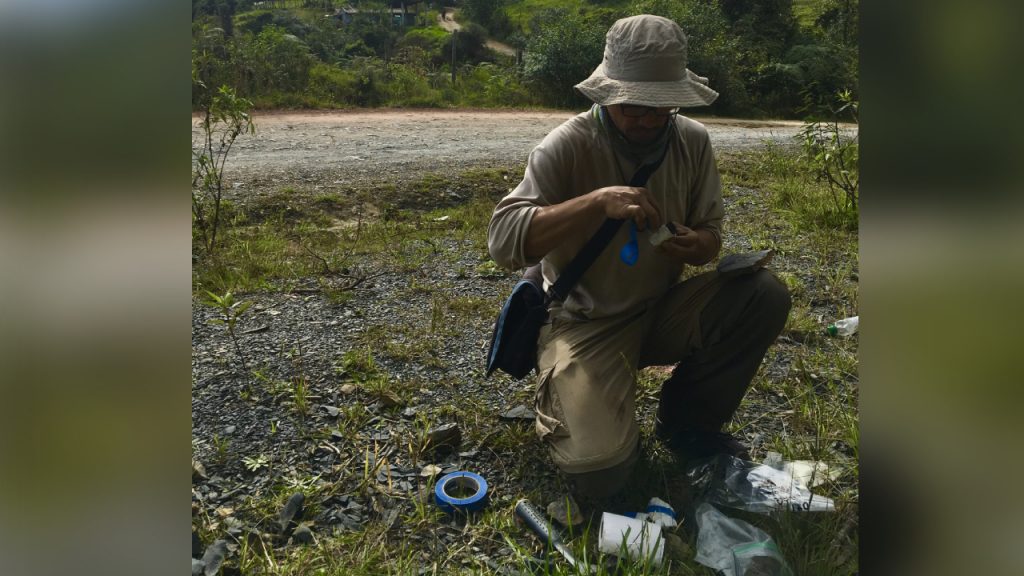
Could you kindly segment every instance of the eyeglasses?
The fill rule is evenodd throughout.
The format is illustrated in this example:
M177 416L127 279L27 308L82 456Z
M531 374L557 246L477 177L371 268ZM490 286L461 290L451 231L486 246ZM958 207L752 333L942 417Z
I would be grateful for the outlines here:
M675 115L679 112L679 107L671 108L656 108L640 105L620 104L620 110L624 116L636 118L645 116L649 114L661 118L667 118Z

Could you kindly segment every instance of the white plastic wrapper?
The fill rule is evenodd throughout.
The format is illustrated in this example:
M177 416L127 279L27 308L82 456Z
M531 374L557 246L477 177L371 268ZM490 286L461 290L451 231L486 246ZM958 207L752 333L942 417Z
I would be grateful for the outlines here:
M835 510L834 502L829 498L814 494L787 471L739 459L723 454L713 460L690 468L687 472L693 486L701 492L704 499L713 504L760 513L764 513L787 508L798 511L822 512Z
M654 246L658 246L666 240L672 237L674 234L668 227L668 225L663 225L651 234L649 241Z

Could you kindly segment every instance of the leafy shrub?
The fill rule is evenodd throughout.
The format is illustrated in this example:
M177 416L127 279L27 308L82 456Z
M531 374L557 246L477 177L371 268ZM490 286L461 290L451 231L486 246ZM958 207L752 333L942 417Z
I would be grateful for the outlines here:
M270 25L282 29L285 33L294 35L300 38L304 38L311 33L312 27L289 10L274 10L263 9L239 14L235 20L237 32L247 33L257 35Z
M802 110L813 115L824 115L831 114L836 95L856 83L854 71L850 70L847 57L842 48L834 44L801 44L790 49L785 58L787 65L795 67L801 84L800 89L802 102L787 102L788 106L779 110L780 115L792 110Z
M524 76L541 90L541 97L547 104L568 107L587 102L582 96L576 95L573 86L588 77L602 58L606 28L601 24L589 21L575 13L564 10L547 10L542 12L535 21L537 28L528 43L523 65Z
M858 212L859 192L859 147L856 133L852 136L844 133L836 119L826 121L810 122L805 124L801 131L804 156L813 168L816 178L819 182L824 181L827 185L837 213L852 215L855 219ZM840 107L834 112L834 118L844 114L857 123L859 103L853 99L850 91L844 91L839 94Z
M247 35L236 39L232 56L240 75L239 85L245 94L254 94L272 91L295 91L304 88L309 78L309 72L314 61L309 52L308 46L295 36L276 26L267 26L257 36Z
M350 71L323 64L316 64L310 71L310 77L308 92L313 97L329 103L335 106L354 105L356 98L355 92L357 83L356 76Z
M498 106L519 106L537 104L537 98L522 82L516 71L502 68L494 64L488 63L483 63L476 66L463 68L459 79L460 104L477 107Z
M444 104L440 93L432 88L425 77L417 72L412 68L399 64L393 64L389 68L385 77L384 91L387 95L387 104L394 106L429 107L437 107Z
M238 136L255 131L250 113L253 105L249 100L237 96L234 90L227 86L222 86L214 91L200 80L192 69L193 92L205 93L199 100L204 104L200 120L201 138L192 144L192 173L191 192L193 237L200 238L206 255L213 253L218 246L218 234L223 223L224 165Z
M414 50L421 50L430 67L439 67L450 61L450 52L451 34L439 28L411 29L397 44L398 48L408 53Z
M757 68L750 82L750 89L757 95L755 109L760 115L777 116L785 116L800 108L804 101L803 95L806 90L805 76L802 69L797 65L773 62L763 64Z

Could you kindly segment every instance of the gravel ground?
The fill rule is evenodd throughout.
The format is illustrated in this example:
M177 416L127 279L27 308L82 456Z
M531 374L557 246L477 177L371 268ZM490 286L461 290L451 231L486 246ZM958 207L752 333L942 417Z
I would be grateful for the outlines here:
M508 506L526 490L552 499L565 491L527 420L501 417L519 405L532 406L532 380L517 382L503 376L483 378L484 355L495 308L516 280L512 274L479 272L480 250L470 240L447 240L420 247L434 253L413 273L374 261L357 262L358 272L368 277L345 303L333 301L314 289L240 295L254 305L236 327L246 364L264 377L245 379L235 347L222 326L210 325L215 310L195 302L192 321L192 374L193 516L217 537L275 533L278 510L267 510L261 502L282 506L291 492L307 495L307 521L316 535L360 530L368 520L393 526L389 538L416 541L425 555L458 535L443 526L426 533L401 521L423 498L427 480L420 472L429 464L443 472L468 468L490 479L494 505ZM258 115L256 135L240 139L228 164L233 196L242 202L290 185L310 190L353 189L410 181L430 172L451 177L473 167L520 168L532 146L570 114L560 112L373 111ZM785 143L799 128L797 123L706 120L719 153L759 145L766 139ZM346 351L389 345L414 352L400 359L373 348L378 371L387 376L389 395L341 370ZM453 449L415 450L430 428L455 422L463 436ZM765 370L772 379L785 377L796 341L786 337ZM477 562L489 565L510 552L498 541L474 553ZM459 314L452 303L475 298L487 314ZM305 385L307 411L298 410L293 388L296 381ZM743 433L754 445L768 430L754 426ZM745 239L726 236L726 249L744 249ZM653 398L641 402L643 421L650 422ZM800 274L801 264L793 258L781 265ZM740 189L735 196L756 195L756 191Z

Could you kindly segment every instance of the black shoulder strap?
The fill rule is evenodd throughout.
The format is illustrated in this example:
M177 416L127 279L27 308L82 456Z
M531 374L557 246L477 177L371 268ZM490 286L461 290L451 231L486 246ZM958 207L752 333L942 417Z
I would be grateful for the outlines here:
M580 251L566 267L553 285L548 290L547 298L549 302L553 300L563 301L568 297L569 293L609 243L625 220L607 218L598 230L588 241ZM641 187L645 186L649 178L660 166L671 146L671 137L661 156L654 162L642 165L631 178L628 186L635 187Z

